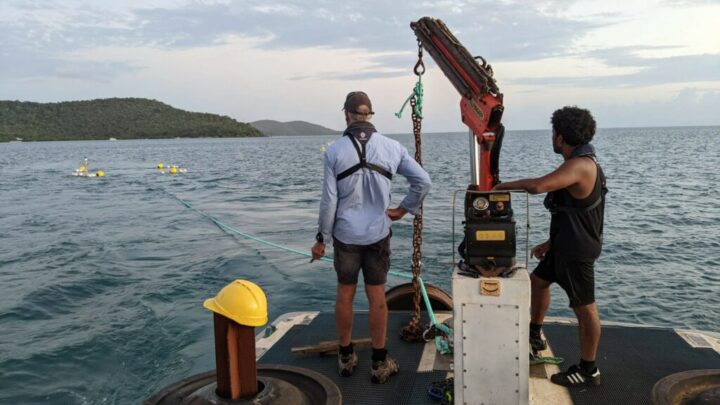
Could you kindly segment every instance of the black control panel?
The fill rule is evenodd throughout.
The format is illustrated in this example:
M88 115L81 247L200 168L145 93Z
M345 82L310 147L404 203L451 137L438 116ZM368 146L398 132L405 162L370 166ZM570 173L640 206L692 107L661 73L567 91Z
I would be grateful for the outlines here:
M476 192L470 191L466 194L465 203L465 236L459 250L467 265L478 266L488 270L499 268L511 267L515 265L516 244L515 223L512 210L510 193L502 192Z

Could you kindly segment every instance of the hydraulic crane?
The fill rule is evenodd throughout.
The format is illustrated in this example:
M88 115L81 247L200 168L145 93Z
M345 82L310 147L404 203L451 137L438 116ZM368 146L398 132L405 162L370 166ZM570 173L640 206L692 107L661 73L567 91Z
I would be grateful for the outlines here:
M499 181L499 160L504 134L504 127L501 122L504 110L503 97L493 77L492 67L481 57L473 57L441 20L428 17L424 17L410 24L421 46L428 51L434 60L462 97L460 103L461 119L470 129L471 181L465 198L465 237L458 249L468 267L485 275L497 275L510 270L515 263L515 223L511 206L510 192L489 192Z

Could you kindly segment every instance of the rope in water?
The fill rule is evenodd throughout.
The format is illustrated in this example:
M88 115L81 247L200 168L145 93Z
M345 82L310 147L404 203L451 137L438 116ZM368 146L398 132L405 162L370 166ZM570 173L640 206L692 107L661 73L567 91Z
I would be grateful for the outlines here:
M311 257L311 254L265 240L239 230L222 222L215 217L193 206L188 202L170 193L170 195L188 208L209 219L219 227L222 229L268 246L283 250L303 256L307 257ZM332 262L333 258L323 257L322 256L321 261Z
M215 217L195 207L190 203L165 190L167 194L171 196L189 209L207 218L220 228L228 232L233 233L246 238L271 247L306 257L312 257L311 254L262 239L258 237L241 231L231 226L224 223ZM432 325L442 330L446 333L451 334L452 330L442 323L438 324L424 283L422 279L418 276L418 280L422 296ZM387 273L400 278L412 279L414 275L403 272L393 271L392 270ZM333 258L326 256L318 259L325 262L333 262ZM438 345L437 341L438 348L442 353L446 353L446 345Z
M268 246L306 257L312 257L311 254L272 242L262 239L258 237L241 231L231 226L224 223L215 217L201 210L194 207L191 203L169 193L170 195L188 208L207 218L223 230L227 231ZM413 275L395 271L390 271L387 273L399 277L411 279ZM324 256L318 260L332 263L334 259L332 257Z

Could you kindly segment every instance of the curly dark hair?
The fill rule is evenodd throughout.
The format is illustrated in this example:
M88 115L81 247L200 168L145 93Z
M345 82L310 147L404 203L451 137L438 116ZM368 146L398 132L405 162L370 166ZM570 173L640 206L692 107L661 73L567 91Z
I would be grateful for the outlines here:
M596 123L592 115L589 110L580 108L576 106L566 106L555 111L552 116L551 121L553 130L559 135L561 135L566 143L572 146L577 146L589 143L593 138L596 128Z

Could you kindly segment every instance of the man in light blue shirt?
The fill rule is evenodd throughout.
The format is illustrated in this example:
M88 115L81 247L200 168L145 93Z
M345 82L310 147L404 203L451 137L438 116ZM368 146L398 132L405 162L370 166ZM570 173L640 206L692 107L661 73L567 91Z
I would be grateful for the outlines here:
M343 136L326 150L324 158L324 178L319 221L319 231L311 251L314 260L325 255L325 243L333 240L334 264L338 279L338 288L335 310L336 325L339 337L340 350L338 360L339 373L343 376L351 376L358 361L351 344L353 316L352 305L361 268L369 303L369 319L373 352L371 380L376 383L384 383L400 370L397 361L388 356L385 348L387 319L387 310L384 286L389 268L391 222L400 219L408 212L414 215L418 212L431 184L428 173L410 156L406 148L398 142L380 134L369 121L373 114L371 101L364 92L350 92L347 97L344 106L347 128ZM404 175L410 184L410 190L397 208L390 208L391 179L396 174Z

